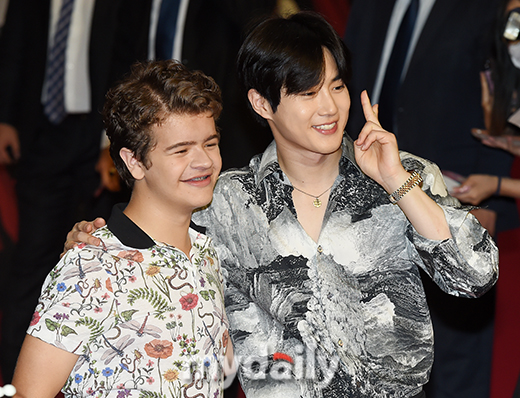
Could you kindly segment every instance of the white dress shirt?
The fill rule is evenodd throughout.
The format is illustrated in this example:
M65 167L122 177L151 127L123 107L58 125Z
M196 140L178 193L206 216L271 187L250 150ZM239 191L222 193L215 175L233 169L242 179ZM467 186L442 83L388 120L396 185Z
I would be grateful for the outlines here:
M69 114L90 112L92 107L91 102L91 94L89 70L89 48L92 18L95 2L95 0L75 0L71 21L66 52L65 81L65 108ZM58 22L62 0L51 0L49 40L48 52L52 47L55 29ZM46 90L46 82L42 94L42 102L45 102Z
M177 21L172 54L173 54L172 58L181 61L182 51L182 46L185 22L189 3L189 0L180 0L179 10L178 12ZM162 0L153 0L150 21L149 41L148 50L148 58L151 60L155 59L155 44L157 27L159 18L159 14Z

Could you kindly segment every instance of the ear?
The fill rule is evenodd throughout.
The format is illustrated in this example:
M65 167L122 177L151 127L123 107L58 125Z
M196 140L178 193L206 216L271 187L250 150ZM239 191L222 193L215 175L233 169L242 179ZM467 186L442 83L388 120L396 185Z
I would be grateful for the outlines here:
M134 153L127 148L121 148L119 153L121 157L129 171L136 180L140 180L144 178L144 170L145 168L143 164L135 158Z
M272 108L269 102L259 93L254 89L250 89L248 92L248 98L251 105L254 111L258 114L265 119L270 120L273 114Z

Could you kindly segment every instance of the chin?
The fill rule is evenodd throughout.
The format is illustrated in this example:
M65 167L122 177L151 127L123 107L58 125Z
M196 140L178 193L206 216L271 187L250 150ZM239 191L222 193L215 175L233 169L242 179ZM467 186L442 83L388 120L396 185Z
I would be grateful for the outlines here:
M200 200L197 202L199 203L197 207L198 208L205 207L209 205L212 201L213 197L213 189L211 189L211 192L207 195L201 195Z
M326 143L319 146L317 147L319 148L318 152L325 155L329 155L334 153L341 149L342 141L343 143L342 136L340 136L339 139L330 141Z

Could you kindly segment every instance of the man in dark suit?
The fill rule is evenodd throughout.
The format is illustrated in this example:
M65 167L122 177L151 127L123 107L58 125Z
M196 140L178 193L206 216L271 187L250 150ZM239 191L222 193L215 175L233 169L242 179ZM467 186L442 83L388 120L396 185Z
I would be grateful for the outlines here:
M362 90L367 89L374 103L380 103L380 115L387 112L392 116L384 127L396 134L400 148L433 161L442 168L465 176L476 172L497 175L509 175L513 158L501 151L486 147L471 136L471 129L483 126L479 72L483 69L486 55L486 39L496 8L495 0L421 0L418 4L418 12L397 83L396 90L390 97L393 103L382 101L385 83L386 61L391 64L393 44L398 41L400 20L406 18L409 0L363 0L353 2L345 36L345 40L353 55L353 79L349 87L353 100L347 131L356 138L364 121L358 98ZM470 301L449 297L425 282L435 331L436 343L435 359L428 397L488 397L492 341L493 295L489 294L478 300ZM506 200L493 199L475 214L491 233L517 226L518 218L514 203Z
M82 92L79 96L72 95L74 105L67 103L65 117L61 120L52 119L44 111L45 98L50 98L44 87L57 87L46 70L50 59L50 46L56 41L50 33L60 30L61 2L53 0L17 0L10 2L0 42L0 163L16 163L17 194L20 226L19 239L7 283L6 302L3 309L0 359L4 383L11 380L17 356L37 301L45 277L58 260L63 236L80 214L88 215L95 202L95 192L100 190L100 178L95 169L99 157L102 128L100 110L104 102L104 95L112 81L111 58L114 53L115 35L121 0L87 2L76 0L72 5L66 42L67 70L83 67L83 76L75 80L73 93ZM84 48L83 66L71 60L71 52L81 53ZM100 214L101 209L97 208L94 214Z

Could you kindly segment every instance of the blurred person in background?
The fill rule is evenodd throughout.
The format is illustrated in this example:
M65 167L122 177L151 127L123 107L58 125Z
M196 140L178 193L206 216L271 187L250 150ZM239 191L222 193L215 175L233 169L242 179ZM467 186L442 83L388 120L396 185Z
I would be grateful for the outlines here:
M482 106L484 113L486 130L473 128L473 134L488 146L502 149L520 157L520 85L520 0L503 0L498 8L495 26L493 32L491 49L486 71L481 72L480 79L482 90ZM520 197L520 180L511 179L506 176L482 174L475 174L470 176L452 191L455 196L464 202L479 205L484 200L494 195L499 196Z
M0 355L0 364L5 384L10 382L18 354L46 275L57 262L62 245L58 237L68 230L78 215L109 213L114 197L105 193L119 188L119 181L112 162L102 161L100 149L102 132L101 110L105 94L111 83L116 30L122 1L56 0L10 0L0 41L0 164L14 165L17 202L19 213L19 238L5 282L4 300L10 304L3 307Z
M491 43L489 57L485 71L481 72L480 80L482 88L482 107L485 117L485 130L477 128L473 129L474 136L481 140L483 144L501 149L517 156L511 173L495 174L473 174L461 181L461 186L452 188L452 194L461 200L477 205L485 205L485 200L490 197L507 196L517 198L517 204L520 208L520 144L519 118L520 114L520 36L520 0L501 0L496 10L494 27L491 33ZM519 254L520 228L499 233L498 242L500 250L500 276L496 290L495 324L490 398L511 398L520 372L520 345L518 341L520 330L520 321L518 317L520 306L520 296L518 292L518 282L520 278L518 263ZM520 387L518 383L513 397L520 397Z
M496 0L362 0L353 2L346 29L345 40L353 55L353 78L349 87L354 98L366 88L375 103L379 103L379 115L382 126L396 134L400 149L408 151L433 161L443 170L466 176L477 173L508 175L513 161L513 156L499 149L484 146L469 133L473 127L484 128L479 77L486 61L489 35L498 4ZM426 388L429 398L449 397L488 398L492 358L494 303L493 293L478 300L466 300L446 295L424 277L436 337L435 360L430 381ZM492 235L505 230L516 228L519 224L517 209L512 199L493 197L473 213ZM347 131L355 136L364 122L361 107L353 100Z

